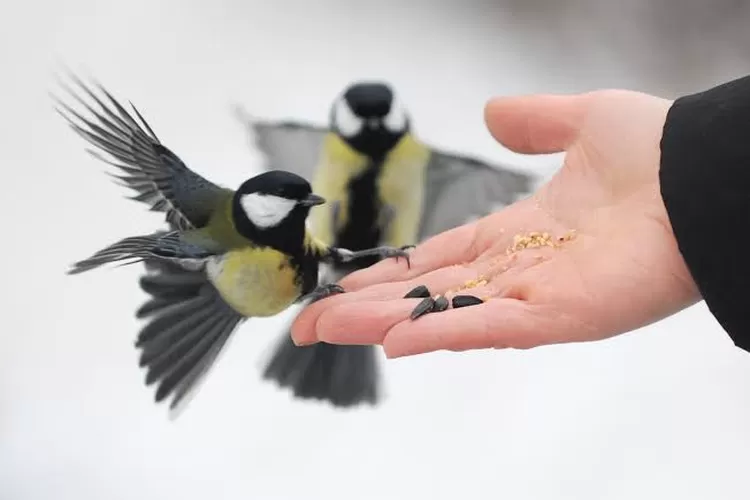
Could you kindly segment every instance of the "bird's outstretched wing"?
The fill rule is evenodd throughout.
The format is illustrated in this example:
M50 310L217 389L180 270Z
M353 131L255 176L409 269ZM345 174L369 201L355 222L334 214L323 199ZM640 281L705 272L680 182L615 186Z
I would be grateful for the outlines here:
M266 158L266 168L286 170L297 174L310 181L312 180L321 154L321 150L325 136L329 132L327 128L309 123L286 120L273 121L257 119L240 106L235 106L235 114L242 123L247 127L251 137L253 147L258 149Z
M502 165L493 165L475 158L451 153L431 148L432 154L426 172L425 199L420 227L419 241L463 224L476 217L482 217L531 193L536 181L534 176L514 170Z
M216 185L189 169L180 158L162 144L138 111L131 103L136 119L106 90L99 84L94 84L102 95L98 97L94 91L77 77L71 74L72 79L90 101L88 102L69 87L64 86L71 96L91 114L92 118L88 119L53 95L58 106L57 110L69 123L71 127L95 148L86 150L99 159L118 168L123 174L114 176L125 186L134 190L136 194L132 199L150 204L150 210L165 212L167 221L173 229L182 230L204 226L221 196L229 191Z
M162 231L146 235L129 237L123 239L106 247L87 258L75 263L68 274L77 274L94 269L106 264L121 262L125 264L131 264L144 261L164 261L174 263L187 270L201 269L210 257L217 255L216 251L184 239L184 234L177 230L169 232Z

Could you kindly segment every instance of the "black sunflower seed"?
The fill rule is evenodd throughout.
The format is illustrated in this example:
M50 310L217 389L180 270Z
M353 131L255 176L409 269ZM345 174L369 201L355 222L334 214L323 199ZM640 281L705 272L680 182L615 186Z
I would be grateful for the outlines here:
M431 297L427 297L422 300L415 308L412 312L410 316L411 320L415 320L421 316L430 312L434 309L435 301Z
M432 312L438 312L445 311L449 306L449 302L447 298L443 296L441 296L436 299L435 300Z
M430 297L431 295L427 287L422 285L416 287L406 294L403 298L423 298Z
M477 297L469 295L458 295L452 298L452 304L453 308L458 308L482 304L483 300Z

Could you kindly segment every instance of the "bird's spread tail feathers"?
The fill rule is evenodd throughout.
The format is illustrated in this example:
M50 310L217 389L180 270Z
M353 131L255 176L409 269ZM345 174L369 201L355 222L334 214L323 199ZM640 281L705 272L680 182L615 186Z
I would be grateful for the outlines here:
M264 379L275 381L281 387L290 388L296 398L324 400L338 407L349 407L364 403L377 404L379 398L378 389L379 374L375 350L373 346L351 346L327 344L322 342L309 346L295 346L288 331L280 340L264 372Z
M187 396L194 393L197 386L212 366L234 331L244 318L233 310L224 302L203 271L190 271L172 262L152 261L146 263L150 273L141 278L140 286L150 297L137 311L137 317L148 320L138 335L136 346L141 349L140 365L147 368L146 385L158 384L155 399L158 403L170 396L174 396L169 408L175 408Z
M337 407L351 407L365 403L376 405L380 399L380 376L375 346L345 345L334 345L321 342L310 346L297 346L293 343L290 332L286 331L278 341L266 365L263 376L267 380L273 381L281 387L290 389L295 397L302 399L311 399L325 401ZM321 284L337 282L357 267L339 263L324 269L320 279Z
M141 288L150 297L137 311L136 316L146 321L137 338L136 345L141 351L140 366L147 368L146 385L158 384L155 396L157 403L172 395L171 409L175 409L185 397L194 393L197 386L214 363L233 332L244 318L226 304L203 270L203 265L209 254L200 248L182 241L178 232L174 231L126 238L103 249L86 259L75 264L68 274L81 273L109 263L121 262L125 265L143 261L149 272L139 280Z

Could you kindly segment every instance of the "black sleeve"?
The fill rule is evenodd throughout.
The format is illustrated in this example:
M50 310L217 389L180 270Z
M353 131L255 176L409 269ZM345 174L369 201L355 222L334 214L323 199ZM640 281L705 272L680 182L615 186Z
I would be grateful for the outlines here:
M744 77L702 92L677 99L668 111L661 142L660 180L662 197L681 253L709 309L738 347L750 351L750 77Z

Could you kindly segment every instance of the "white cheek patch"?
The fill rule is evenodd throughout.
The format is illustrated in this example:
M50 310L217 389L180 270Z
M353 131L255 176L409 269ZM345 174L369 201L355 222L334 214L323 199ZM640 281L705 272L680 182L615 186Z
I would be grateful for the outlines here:
M403 132L406 126L407 118L405 110L401 105L400 101L395 97L394 97L388 114L383 121L386 128L393 133L399 133Z
M363 120L355 115L345 100L342 98L337 101L334 112L334 123L337 130L345 137L352 137L358 134L361 130L363 126Z
M253 193L242 196L240 203L248 218L254 225L260 228L267 228L275 226L282 222L288 215L296 205L297 201L273 195L267 195L256 193Z

